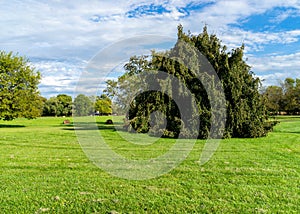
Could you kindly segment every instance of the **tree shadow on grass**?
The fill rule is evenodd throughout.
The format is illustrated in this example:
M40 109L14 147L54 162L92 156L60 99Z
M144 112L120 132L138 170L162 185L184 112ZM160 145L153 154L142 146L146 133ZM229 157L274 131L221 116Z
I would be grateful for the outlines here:
M276 133L289 134L300 134L300 131L274 131L272 132Z
M22 128L26 126L23 125L16 125L4 124L0 124L0 128Z
M295 131L296 132L286 132L284 133L296 134L300 134L300 130L299 132Z
M85 123L81 122L82 123L76 124L64 125L67 126L61 129L71 131L77 130L76 131L80 130L84 131L89 130L109 130L116 131L116 127L114 126L121 126L124 124L120 122L120 123L117 122L113 124L107 124L104 122L89 123Z

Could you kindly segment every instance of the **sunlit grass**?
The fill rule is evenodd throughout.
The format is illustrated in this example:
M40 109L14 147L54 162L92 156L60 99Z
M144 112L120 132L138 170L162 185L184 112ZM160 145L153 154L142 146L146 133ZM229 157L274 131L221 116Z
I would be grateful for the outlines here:
M222 141L217 151L209 162L203 166L199 166L199 159L205 141L201 140L197 141L189 156L182 164L169 173L154 179L142 181L127 180L114 177L92 164L83 152L78 142L72 125L62 125L63 120L73 118L41 118L34 120L19 119L8 122L0 121L0 213L107 213L115 211L121 213L159 213L300 213L300 118L296 117L285 118L279 117L281 123L276 126L273 132L264 138L252 139L227 139ZM103 124L108 117L98 117L97 121L102 134L110 145L114 149L120 154L133 159L153 158L167 151L174 142L169 139L161 139L150 145L140 145L127 143L129 133L122 133L123 138L114 130L113 126ZM114 118L115 122L122 121L122 118Z

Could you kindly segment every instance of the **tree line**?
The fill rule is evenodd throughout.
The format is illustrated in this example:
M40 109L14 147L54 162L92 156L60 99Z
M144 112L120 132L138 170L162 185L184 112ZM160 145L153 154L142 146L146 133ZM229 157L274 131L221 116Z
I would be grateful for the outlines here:
M292 115L299 115L300 113L300 79L287 78L277 86L275 85L269 86L264 89L263 94L266 100L266 106L271 115L285 114Z
M104 94L97 96L87 96L83 94L80 94L75 97L73 101L71 96L64 94L60 94L55 97L52 97L48 99L44 98L43 106L41 114L43 116L70 116L74 115L76 116L99 115L108 115L112 114L112 103L109 97Z
M69 116L73 115L80 116L84 116L93 114L102 115L108 115L112 113L112 102L109 97L104 94L99 96L93 96L89 97L83 94L77 95L73 101L71 96L64 94L60 94L54 97L48 99L41 96L38 88L41 78L40 72L36 71L34 67L31 66L27 58L19 56L11 52L7 53L3 51L0 51L0 119L7 120L12 120L16 118L21 117L32 119L41 116Z

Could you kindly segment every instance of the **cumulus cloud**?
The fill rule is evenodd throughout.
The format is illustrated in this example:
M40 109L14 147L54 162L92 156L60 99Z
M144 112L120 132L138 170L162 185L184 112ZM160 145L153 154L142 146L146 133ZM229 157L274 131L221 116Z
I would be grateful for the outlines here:
M63 61L39 59L33 59L32 63L36 70L41 71L42 79L39 88L42 95L47 97L56 96L57 94L64 93L71 95L73 94L77 84L77 82L84 68L85 62L77 61Z
M262 57L255 57L253 56L249 58L249 62L253 65L252 68L255 72L257 76L261 78L263 80L264 85L277 85L286 78L288 77L295 78L300 78L300 52L295 53L286 55L270 55Z
M260 32L246 31L241 29L235 28L220 29L217 33L220 38L226 46L230 49L238 47L245 43L246 48L246 52L265 51L264 47L267 45L278 44L285 45L293 43L299 42L300 30L295 30L280 32L272 32L268 31L264 32Z
M291 16L295 17L299 16L300 2L296 0L276 0L272 1L266 0L201 0L197 1L191 0L140 0L128 1L92 0L87 2L82 0L66 1L55 0L49 1L25 0L26 1L13 0L9 1L0 1L1 20L0 25L0 42L2 50L18 52L29 57L38 68L42 71L43 79L40 87L43 95L50 96L59 92L71 93L73 87L79 74L87 61L88 61L101 50L111 44L121 40L139 35L159 35L176 37L176 26L181 23L193 33L200 33L203 26L207 24L211 32L216 34L230 48L235 48L245 42L247 54L251 56L258 52L265 52L271 54L264 49L265 45L280 44L299 44L300 29L288 30L264 31L246 30L241 27L253 15L263 14L276 8L289 8L285 11L277 14L272 23L279 23ZM258 59L250 62L253 68L259 72L263 70ZM275 62L269 60L265 62L265 69L273 67ZM297 63L291 63L289 68L297 65ZM283 60L275 57L271 60ZM275 71L279 77L280 71ZM290 58L291 62L296 60Z
M255 69L259 70L261 72L268 72L272 70L278 70L278 71L282 70L286 71L290 70L294 68L299 68L294 70L299 70L300 68L300 51L296 53L285 55L272 55L256 58L251 58L251 63L255 65ZM300 76L300 71L299 74Z

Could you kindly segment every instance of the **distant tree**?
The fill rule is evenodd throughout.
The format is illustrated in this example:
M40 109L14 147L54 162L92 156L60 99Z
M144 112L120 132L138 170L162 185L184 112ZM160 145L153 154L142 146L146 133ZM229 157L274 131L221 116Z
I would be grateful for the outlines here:
M272 112L278 112L278 111L287 113L288 114L300 114L300 79L287 78L279 84L281 85L279 86L271 86L267 87L264 93L263 93L266 98L266 105L269 111Z
M286 78L281 84L282 89L284 93L282 101L283 110L287 112L289 114L299 114L300 112L300 79Z
M124 115L126 111L125 112L124 106L125 108L125 103L127 99L128 94L126 93L122 93L122 92L125 88L122 89L120 88L123 83L124 85L124 83L120 78L116 81L114 80L110 80L106 81L106 89L102 92L106 93L111 100L112 102L112 108L114 112L112 113L115 113L119 115Z
M264 91L264 95L266 98L266 106L268 110L271 114L276 114L284 109L283 104L284 95L282 87L278 86L268 86L266 89L265 93Z
M58 107L58 101L56 97L50 97L49 99L45 101L43 109L43 116L57 116L58 112L57 105Z
M100 115L108 115L112 114L112 102L110 98L104 94L101 94L103 95L97 97L95 102L94 107L96 112L99 112Z
M43 116L71 116L72 114L72 97L68 95L64 94L60 94L55 97L52 97L45 101L45 102L43 110Z
M7 120L11 120L20 117L31 119L40 116L43 103L38 90L38 85L41 78L40 73L30 66L28 59L15 55L11 52L7 53L3 51L0 51L0 119Z
M131 93L135 89L136 85L132 84L133 78L134 80L134 75L144 71L147 70L151 69L151 65L149 64L150 60L149 61L148 56L131 56L130 59L128 63L126 63L124 67L127 72L123 75L119 77L118 76L118 80L108 80L106 83L107 87L104 91L104 93L110 97L113 102L112 104L114 107L114 113L120 114L124 114L126 110L124 109L127 105L125 104L128 102L128 98ZM127 79L129 77L131 78L131 82L128 82Z
M94 109L93 102L89 97L83 94L79 94L74 100L73 107L74 105L74 115L77 116L86 116L94 113Z
M72 97L68 95L64 94L59 94L61 95L57 95L58 105L58 115L56 116L71 116L72 114Z
M296 78L296 83L294 93L295 98L296 102L296 106L294 110L296 112L294 113L300 114L300 79Z

